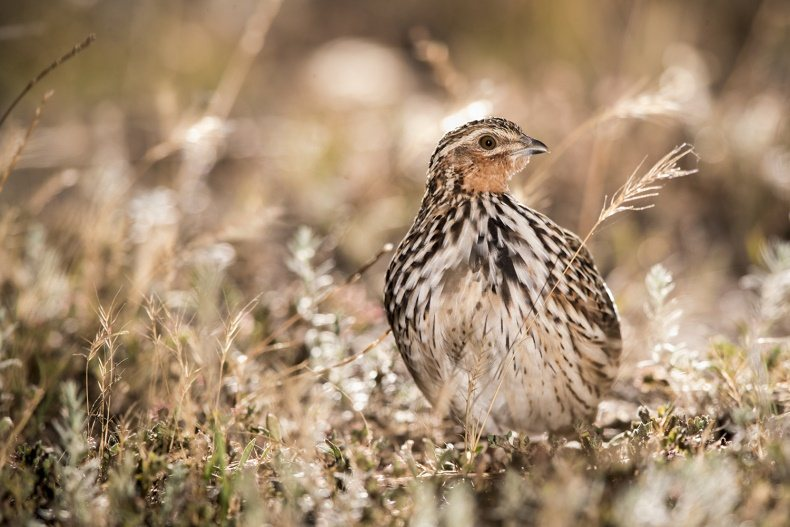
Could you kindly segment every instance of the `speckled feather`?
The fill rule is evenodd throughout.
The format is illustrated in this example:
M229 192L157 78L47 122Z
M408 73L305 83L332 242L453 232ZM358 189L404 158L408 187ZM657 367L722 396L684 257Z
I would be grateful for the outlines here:
M510 177L524 166L529 158L515 150L532 141L511 121L495 118L470 122L444 136L430 160L426 193L414 223L394 254L386 276L385 305L398 348L406 365L428 400L462 420L472 417L478 425L485 422L487 432L498 433L513 430L535 433L566 430L580 421L594 420L597 404L615 377L622 343L618 315L610 293L581 240L540 213L518 203L506 188ZM496 138L497 148L489 152L475 145L486 134Z

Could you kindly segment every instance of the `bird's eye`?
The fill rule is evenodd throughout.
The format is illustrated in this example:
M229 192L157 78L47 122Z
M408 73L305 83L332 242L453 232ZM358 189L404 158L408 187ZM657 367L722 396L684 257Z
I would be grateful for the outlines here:
M479 144L483 149L488 150L492 150L497 146L497 142L495 138L491 135L483 135L479 140Z

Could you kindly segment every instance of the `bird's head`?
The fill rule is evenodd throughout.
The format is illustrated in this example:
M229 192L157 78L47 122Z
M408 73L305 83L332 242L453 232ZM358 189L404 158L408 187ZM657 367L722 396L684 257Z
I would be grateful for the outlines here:
M548 148L540 141L526 135L514 122L501 118L487 118L469 122L447 133L440 141L430 160L428 175L429 179L429 187L441 187L447 184L454 184L455 188L467 193L494 192L507 192L510 178L525 167L532 155L548 152Z

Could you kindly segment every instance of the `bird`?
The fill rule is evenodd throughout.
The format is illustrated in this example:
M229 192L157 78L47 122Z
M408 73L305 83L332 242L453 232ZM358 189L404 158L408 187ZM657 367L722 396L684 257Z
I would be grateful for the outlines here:
M413 223L393 254L385 276L384 307L400 355L420 390L434 407L450 415L468 429L474 426L488 434L504 434L512 431L534 434L573 432L581 423L593 424L599 402L610 387L617 372L622 345L619 315L612 295L581 239L543 214L519 202L508 189L512 176L524 169L533 155L549 152L545 144L525 134L517 124L498 116L468 122L443 136L429 160L425 194Z

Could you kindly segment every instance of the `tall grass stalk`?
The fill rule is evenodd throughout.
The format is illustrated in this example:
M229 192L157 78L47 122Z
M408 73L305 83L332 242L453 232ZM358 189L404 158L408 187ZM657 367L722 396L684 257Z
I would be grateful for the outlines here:
M129 332L122 330L117 330L117 313L113 305L107 310L101 304L98 308L98 316L100 329L93 341L86 357L85 374L85 386L86 408L89 421L87 426L91 435L97 420L100 428L99 459L103 460L105 451L109 444L110 432L112 420L111 408L113 387L119 379L119 375L117 371L119 347L119 338ZM97 400L98 408L94 409L90 403L90 368L95 359L99 396ZM90 420L91 415L94 419Z

